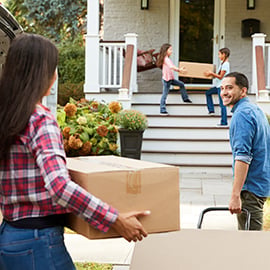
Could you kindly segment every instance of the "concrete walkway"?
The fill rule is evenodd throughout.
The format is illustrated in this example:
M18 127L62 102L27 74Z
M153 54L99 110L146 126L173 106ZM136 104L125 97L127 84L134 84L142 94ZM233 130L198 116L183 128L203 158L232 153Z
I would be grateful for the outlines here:
M232 179L231 175L213 174L180 174L180 220L181 228L185 229L189 228L193 229L197 228L198 219L201 211L207 207L214 206L228 206L228 203L232 186ZM128 270L135 244L133 243L129 243L122 238L98 240L89 240L82 236L74 234L65 234L65 241L68 249L72 257L75 262L87 262L110 263L114 265L114 270ZM235 216L230 214L227 212L212 212L205 215L205 216L202 228L213 229L219 229L232 230L236 229L236 221Z

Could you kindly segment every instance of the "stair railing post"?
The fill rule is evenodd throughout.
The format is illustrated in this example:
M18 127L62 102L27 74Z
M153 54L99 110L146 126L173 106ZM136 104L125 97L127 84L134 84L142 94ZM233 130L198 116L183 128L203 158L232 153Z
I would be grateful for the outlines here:
M258 92L257 77L257 73L256 56L256 46L262 46L263 48L263 52L264 54L265 39L266 35L262 33L257 33L252 35L252 80L250 92L252 93L256 93L257 97L258 96Z
M132 93L137 92L138 92L137 77L137 39L138 35L134 33L127 33L125 36L125 44L127 48L127 45L132 45L134 46L133 57L131 73L130 88L129 87L131 97L132 97Z

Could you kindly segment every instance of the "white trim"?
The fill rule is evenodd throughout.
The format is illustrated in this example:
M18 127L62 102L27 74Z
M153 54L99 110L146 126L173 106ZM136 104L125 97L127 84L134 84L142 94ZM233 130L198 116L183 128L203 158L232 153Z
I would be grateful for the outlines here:
M171 57L172 60L175 64L176 66L179 61L179 45L180 47L179 40L179 33L180 13L180 1L178 0L170 0L169 5L169 43L172 44L173 50L173 54Z
M93 92L100 92L99 83L99 0L87 0L87 33L85 36L85 76L84 93Z
M223 48L225 43L225 0L215 0L214 5L214 20L213 39L213 63L217 66L219 66L220 60L219 62L218 53L219 49Z

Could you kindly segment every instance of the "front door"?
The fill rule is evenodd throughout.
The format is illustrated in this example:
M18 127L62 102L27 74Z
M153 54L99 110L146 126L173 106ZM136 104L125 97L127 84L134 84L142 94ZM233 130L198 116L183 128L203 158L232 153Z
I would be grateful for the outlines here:
M218 51L224 44L224 34L223 12L225 7L223 7L225 0L180 0L180 17L179 22L180 26L179 31L179 58L181 61L185 61L205 63L213 63L219 66ZM211 83L211 80L188 78L180 78L187 83L203 84L207 84Z

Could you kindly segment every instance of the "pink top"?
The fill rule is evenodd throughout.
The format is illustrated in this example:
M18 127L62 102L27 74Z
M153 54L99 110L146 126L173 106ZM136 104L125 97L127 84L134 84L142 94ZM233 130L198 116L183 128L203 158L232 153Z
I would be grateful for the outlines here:
M166 81L173 80L174 78L173 69L172 69L174 66L173 62L171 60L167 55L164 59L163 65L162 68L162 78Z

